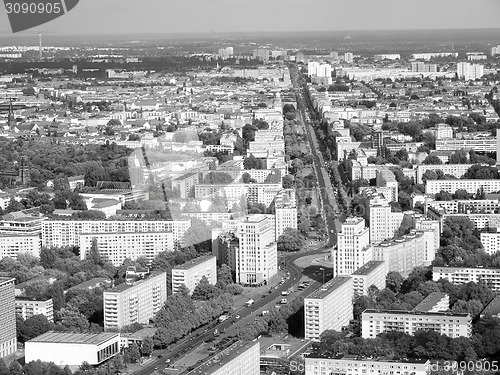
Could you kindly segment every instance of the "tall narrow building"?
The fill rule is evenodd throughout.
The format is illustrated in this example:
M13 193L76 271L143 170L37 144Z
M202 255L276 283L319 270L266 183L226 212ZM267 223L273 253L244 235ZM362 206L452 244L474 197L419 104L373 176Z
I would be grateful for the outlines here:
M277 272L277 247L275 235L275 231L274 218L266 215L250 215L238 224L236 235L239 240L239 248L236 254L236 281L241 284L250 286L265 285Z
M0 358L2 358L12 354L16 351L17 345L15 303L15 286L14 288L15 278L8 278L0 277L0 301L3 301L0 305Z
M346 276L350 275L372 259L372 248L370 245L369 230L365 225L365 220L359 217L353 217L347 219L342 225L341 231L338 235L338 246L332 250L333 268L333 276Z

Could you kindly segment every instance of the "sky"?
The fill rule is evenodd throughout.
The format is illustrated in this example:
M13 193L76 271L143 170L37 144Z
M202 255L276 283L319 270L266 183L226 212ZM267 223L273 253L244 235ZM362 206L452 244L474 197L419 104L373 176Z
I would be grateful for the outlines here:
M80 0L79 4L67 14L46 24L24 32L30 34L37 33L67 35L106 34L161 34L227 32L325 31L443 29L500 28L500 0L420 0L416 1L404 0ZM0 4L0 35L12 35L5 9Z

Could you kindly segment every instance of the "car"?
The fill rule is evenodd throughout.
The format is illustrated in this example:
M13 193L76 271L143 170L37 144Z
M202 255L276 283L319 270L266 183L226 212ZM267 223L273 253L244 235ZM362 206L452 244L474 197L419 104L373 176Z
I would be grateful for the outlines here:
M156 371L160 368L157 366L153 369Z
M236 314L235 319L240 319L240 317L241 316L237 315Z
M171 361L171 359L167 359L166 358L165 363L170 363Z
M162 358L163 356L164 355L160 354L156 357L158 358Z

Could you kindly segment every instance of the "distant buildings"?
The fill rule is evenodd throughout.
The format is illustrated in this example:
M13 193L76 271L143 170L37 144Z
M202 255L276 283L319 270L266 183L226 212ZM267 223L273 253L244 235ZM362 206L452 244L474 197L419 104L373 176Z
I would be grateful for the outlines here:
M0 309L0 358L13 354L17 349L16 316L15 311L15 293L14 288L15 278L10 278L0 277L0 302L1 300Z
M401 59L401 58L400 54L375 54L373 59L375 60L373 61L388 60L397 60Z
M500 54L500 45L499 45L495 47L492 47L491 50L491 56L494 56Z
M480 233L480 240L486 253L490 254L488 255L493 255L500 251L500 231L498 231L498 228L495 228L495 231L483 232Z
M305 375L329 375L333 374L340 375L360 375L371 374L375 375L390 374L419 375L428 375L431 370L431 365L429 359L413 359L409 360L403 359L397 360L371 358L364 358L353 356L340 356L331 358L329 357L312 354L305 358Z
M100 364L116 355L120 350L120 337L119 333L103 333L95 334L49 331L25 343L25 355L26 363L39 360L45 362L52 362L59 366L80 366L84 361L91 365L96 365Z
M148 324L150 319L159 311L166 301L167 297L167 286L166 273L153 273L143 279L138 279L132 271L126 282L106 291L103 293L104 315L104 330L117 329L136 323Z
M415 59L430 60L431 58L442 57L452 57L456 58L458 57L458 53L450 52L440 52L438 53L420 53L412 54L412 58Z
M427 180L426 182L425 189L427 194L436 194L443 190L452 194L454 194L458 189L462 189L466 191L470 194L476 194L479 188L484 189L485 193L491 193L496 192L500 190L500 180L493 180L479 179L475 180L467 179L458 179L454 180L444 179L442 180Z
M344 55L344 61L347 63L353 63L354 59L354 57L353 53L347 52Z
M193 291L200 281L202 277L206 277L210 284L215 285L217 281L217 271L216 256L203 256L187 262L181 265L175 266L172 270L172 292L176 293L182 284L192 293Z
M470 337L472 333L472 329L471 325L472 319L469 314L438 312L427 312L423 313L415 311L393 310L375 310L367 309L362 314L362 337L366 339L377 337L381 333L391 331L403 332L410 335L414 335L418 331L422 330L431 331L454 338L463 337Z
M347 326L353 317L352 298L353 300L353 279L350 277L336 277L323 285L318 289L304 299L305 339L315 340L319 340L321 334L327 330L332 330L341 331L342 327Z
M459 79L463 79L467 81L470 80L474 80L482 77L484 74L483 66L478 64L472 64L465 62L459 62L457 65L457 75Z
M372 248L370 245L369 230L365 225L365 220L358 217L347 218L342 225L341 231L338 234L338 247L332 249L333 269L333 275L336 276L350 275L362 266L372 259Z
M217 55L219 59L226 60L233 57L234 53L234 51L233 47L226 47L228 48L219 49L218 51L218 55Z
M421 73L433 73L437 72L437 64L430 64L422 62L412 62L411 64L411 68L412 72Z

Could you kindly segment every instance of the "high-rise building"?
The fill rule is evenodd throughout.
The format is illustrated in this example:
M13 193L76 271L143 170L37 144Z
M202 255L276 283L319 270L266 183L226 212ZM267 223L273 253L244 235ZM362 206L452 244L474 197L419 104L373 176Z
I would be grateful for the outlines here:
M393 172L387 167L383 167L377 171L376 178L376 187L385 187L391 189L391 197L386 197L392 202L398 202L398 183Z
M192 293L195 288L203 277L206 277L210 284L215 285L217 281L217 271L216 256L208 255L207 256L203 256L187 262L181 265L175 266L172 270L172 292L176 293L182 284Z
M461 62L457 64L457 74L459 79L463 79L467 81L470 80L474 80L482 77L484 74L483 66L478 64L472 64L465 62Z
M3 301L0 305L0 359L16 352L17 346L16 321L15 304L15 278L10 278L0 277L0 301Z
M318 289L304 299L305 335L305 339L315 340L319 340L321 334L327 330L332 330L341 331L342 327L346 326L353 317L353 309L352 305L353 293L353 279L350 277L336 277L324 284Z
M163 306L167 298L167 285L166 272L160 273L152 273L141 279L134 271L127 273L126 282L104 292L103 294L104 316L104 330L117 329L136 323L147 324Z
M330 56L331 60L335 61L339 60L339 56L338 52L332 51L330 54Z
M236 254L236 281L241 284L253 286L266 284L277 272L277 248L274 223L274 218L266 215L249 215L239 223L236 231L236 235L239 240L239 248Z
M275 220L276 240L282 235L285 230L289 228L293 229L297 229L297 210L295 198L295 191L292 189L286 189L279 192L275 199Z
M369 261L364 265L356 270L351 276L353 280L353 285L354 295L368 295L368 291L371 286L375 286L380 290L384 289L386 284L386 277L388 270L387 263L383 261Z
M393 238L396 232L399 228L403 219L404 214L401 212L393 212L388 200L378 196L369 200L368 207L368 214L370 237L370 241L372 244L376 244L388 239Z
M338 247L332 249L333 271L333 276L346 276L350 275L372 259L372 248L370 245L369 230L365 225L365 220L359 217L347 218L342 225L341 231L338 235Z
M437 64L430 64L422 62L412 62L411 64L411 68L412 72L425 73L430 73L437 72Z
M344 61L347 63L353 63L354 59L354 57L353 53L347 52L344 55Z

